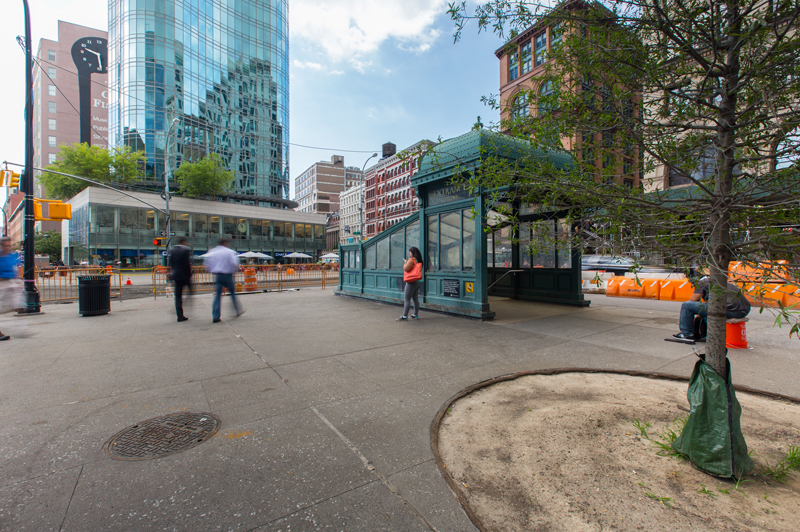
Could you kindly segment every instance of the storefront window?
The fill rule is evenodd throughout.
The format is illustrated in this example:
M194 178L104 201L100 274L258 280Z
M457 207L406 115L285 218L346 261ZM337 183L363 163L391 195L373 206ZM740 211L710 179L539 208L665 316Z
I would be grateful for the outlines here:
M305 238L305 225L300 223L296 224L295 225L295 234L296 240L300 240Z
M377 251L377 269L388 269L389 265L389 238L385 238L376 243Z
M461 212L459 211L440 215L440 244L439 248L440 262L440 270L447 271L457 271L461 270L461 262L460 258L461 248Z
M268 220L262 220L262 237L265 239L271 239L272 237L272 222Z
M462 253L463 267L463 271L473 271L475 268L475 223L472 218L472 214L470 210L464 210L462 213L462 243L463 249Z
M326 239L325 238L326 231L325 226L319 225L314 225L314 235L315 239L322 240Z
M403 268L405 259L407 255L404 244L404 235L403 231L398 231L390 236L390 269L395 270L402 270Z
M274 237L277 238L282 238L285 236L284 227L284 223L282 222L276 222L273 224L274 230Z
M157 222L156 215L156 211L151 211L144 212L144 229L151 234L155 232L157 228L156 226Z
M290 240L295 239L296 236L294 232L294 225L291 223L283 223L284 225L284 233L285 238ZM279 224L283 222L277 222Z
M188 236L190 227L189 222L189 213L171 213L171 230L175 232L179 236Z
M228 237L232 238L236 236L237 232L236 224L237 226L237 220L233 217L223 217L223 234Z
M220 216L209 216L208 218L209 222L208 231L209 236L218 237L221 235L220 230Z
M532 268L531 257L531 231L530 224L524 223L526 224L520 224L519 229L519 263L522 268Z
M248 220L245 218L239 218L236 222L236 238L244 239L247 238L248 232Z
M134 208L119 208L120 224L120 234L135 234L138 230L138 220L139 210Z
M102 233L116 233L115 223L116 209L115 207L111 207L100 205L96 206L97 212L97 232Z
M198 237L202 237L207 236L209 229L208 215L195 214L193 217L193 235Z
M438 219L438 215L427 216L428 234L428 248L426 260L426 270L430 271L434 271L438 270L438 242L439 236Z
M262 225L260 220L249 220L250 230L249 234L251 239L261 239L262 235Z

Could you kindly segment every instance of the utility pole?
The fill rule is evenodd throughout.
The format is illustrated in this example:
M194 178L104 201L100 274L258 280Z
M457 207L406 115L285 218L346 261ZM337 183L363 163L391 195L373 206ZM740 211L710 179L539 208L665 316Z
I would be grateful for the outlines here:
M26 86L25 129L26 133L25 168L21 181L21 188L25 195L24 200L24 287L26 294L26 308L19 313L26 314L40 313L41 309L39 294L35 284L35 236L34 231L35 221L34 200L33 157L33 124L32 55L32 44L29 6L27 0L23 0L25 18Z

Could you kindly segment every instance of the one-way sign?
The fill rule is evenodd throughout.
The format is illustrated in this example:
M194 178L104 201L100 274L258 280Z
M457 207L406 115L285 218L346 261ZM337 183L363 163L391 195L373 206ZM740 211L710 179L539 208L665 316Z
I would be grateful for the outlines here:
M160 234L162 236L167 236L167 232L165 231L161 231ZM171 231L169 236L176 236L176 233Z

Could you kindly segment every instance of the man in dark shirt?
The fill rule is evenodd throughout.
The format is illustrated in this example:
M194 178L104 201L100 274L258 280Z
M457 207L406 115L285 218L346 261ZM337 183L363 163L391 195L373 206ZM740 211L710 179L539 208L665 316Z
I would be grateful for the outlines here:
M708 310L708 293L710 285L710 278L706 275L697 282L694 292L688 301L683 303L681 307L679 324L681 332L672 336L679 340L695 340L694 335L694 318L696 314L706 318ZM726 307L726 319L744 318L750 311L751 307L740 287L728 281L725 289L727 306Z
M191 278L192 274L191 259L191 250L186 246L187 240L185 237L180 237L178 245L174 246L170 251L169 257L171 268L171 279L174 284L175 307L177 316L177 321L180 322L188 320L183 311L183 303L182 299L183 289L187 288L190 296L192 291Z

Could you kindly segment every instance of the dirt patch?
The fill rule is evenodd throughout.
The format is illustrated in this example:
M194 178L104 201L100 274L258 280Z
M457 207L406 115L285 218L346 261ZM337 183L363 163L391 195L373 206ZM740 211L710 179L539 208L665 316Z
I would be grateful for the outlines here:
M677 457L659 456L656 443L670 428L677 429L675 420L688 417L687 383L610 374L569 373L525 376L479 389L452 404L440 423L438 449L446 474L450 476L484 531L684 531L711 530L760 531L797 531L800 518L800 472L781 484L764 475L764 464L774 465L791 446L800 446L800 405L743 393L736 393L743 408L742 427L749 449L754 452L755 472L739 483L706 475Z

